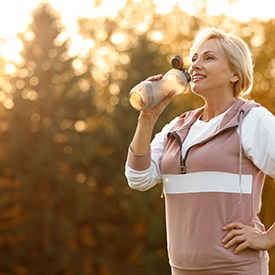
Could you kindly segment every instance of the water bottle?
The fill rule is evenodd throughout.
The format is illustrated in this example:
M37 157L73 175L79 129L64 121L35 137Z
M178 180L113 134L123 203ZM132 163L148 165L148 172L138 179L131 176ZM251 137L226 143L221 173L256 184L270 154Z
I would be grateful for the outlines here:
M184 69L182 58L178 55L174 55L171 62L173 69L171 69L165 74L161 80L153 81L143 81L138 84L132 88L129 94L129 100L132 107L139 111L148 109L152 108L158 104L165 97L171 92L169 91L175 90L177 95L182 94L186 89L188 84L191 80L191 75Z

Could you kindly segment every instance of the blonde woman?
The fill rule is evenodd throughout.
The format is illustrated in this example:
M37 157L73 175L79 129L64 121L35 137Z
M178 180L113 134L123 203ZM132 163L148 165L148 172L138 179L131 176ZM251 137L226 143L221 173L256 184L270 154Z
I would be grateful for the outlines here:
M215 28L209 28L201 31L196 38L190 52L192 62L189 71L192 77L191 84L192 92L203 98L206 104L202 107L185 113L171 121L151 141L153 128L160 114L173 98L173 91L158 105L152 109L140 112L136 130L130 146L126 166L126 177L131 188L145 191L158 184L162 184L166 203L166 219L169 261L173 275L218 275L227 274L268 275L268 250L275 245L275 224L266 230L257 216L260 210L262 189L264 184L265 175L275 176L275 118L268 110L256 103L242 99L241 96L252 89L253 81L253 64L250 50L242 39ZM148 78L152 81L161 80L162 74Z

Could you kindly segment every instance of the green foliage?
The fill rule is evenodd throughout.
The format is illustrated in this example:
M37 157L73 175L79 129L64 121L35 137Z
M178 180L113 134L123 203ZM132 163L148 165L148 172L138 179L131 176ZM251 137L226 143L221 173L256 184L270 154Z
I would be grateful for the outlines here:
M165 73L170 67L169 61L172 55L179 54L183 56L187 68L189 64L188 50L197 31L205 26L203 18L191 17L176 8L167 15L154 14L153 1L128 2L114 19L107 18L83 19L79 22L82 38L94 41L93 47L84 54L80 53L73 57L69 55L70 40L63 41L60 35L63 31L58 15L47 5L38 7L34 14L34 19L28 30L33 36L20 35L24 48L21 62L15 74L3 77L5 83L9 80L10 86L2 86L2 92L14 103L8 108L4 104L0 111L0 189L0 274L58 274L79 275L86 274L105 275L142 274L170 274L166 249L164 210L164 201L160 198L161 190L160 186L145 193L135 192L128 187L124 175L124 168L128 145L135 129L138 112L129 106L128 93L135 84L153 74ZM210 19L212 25L223 25L241 35L253 46L256 64L256 75L255 88L251 96L275 113L274 97L273 58L273 42L274 22L254 22L252 27L238 25L223 18L214 17ZM202 105L202 101L190 92L176 98L162 115L156 127L156 132L171 119L185 111ZM274 194L273 179L268 179L264 194L262 218L270 226L274 203L270 194ZM274 248L272 249L271 269L274 273ZM264 43L257 44L259 35L264 38Z

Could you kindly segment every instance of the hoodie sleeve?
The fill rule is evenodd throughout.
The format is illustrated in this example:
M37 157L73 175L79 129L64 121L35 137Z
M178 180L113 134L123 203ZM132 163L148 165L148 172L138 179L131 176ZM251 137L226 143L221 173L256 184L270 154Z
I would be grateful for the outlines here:
M275 178L275 120L275 116L264 107L257 107L251 109L244 119L242 123L242 137L243 147L247 155L258 168L266 174L274 178Z
M161 132L155 135L154 139L151 143L150 150L147 154L142 155L138 155L133 152L130 145L128 150L128 154L125 169L125 175L127 179L129 186L133 189L141 191L145 191L153 187L157 184L162 182L160 172L160 164L168 132L176 122L177 118L176 118L169 123L170 124L165 125Z

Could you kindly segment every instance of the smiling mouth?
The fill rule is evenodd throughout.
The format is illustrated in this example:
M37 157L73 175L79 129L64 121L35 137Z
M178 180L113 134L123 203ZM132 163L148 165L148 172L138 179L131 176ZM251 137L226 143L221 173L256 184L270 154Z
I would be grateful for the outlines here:
M192 77L192 79L193 81L198 80L204 79L207 77L205 76L200 75L196 75Z

